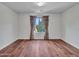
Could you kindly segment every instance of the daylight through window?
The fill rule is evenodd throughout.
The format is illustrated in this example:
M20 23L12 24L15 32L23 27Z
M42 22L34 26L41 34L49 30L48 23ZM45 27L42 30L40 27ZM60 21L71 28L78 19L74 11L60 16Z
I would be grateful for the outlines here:
M45 28L44 21L43 22L42 17L40 17L36 16L34 20L34 32L45 32Z

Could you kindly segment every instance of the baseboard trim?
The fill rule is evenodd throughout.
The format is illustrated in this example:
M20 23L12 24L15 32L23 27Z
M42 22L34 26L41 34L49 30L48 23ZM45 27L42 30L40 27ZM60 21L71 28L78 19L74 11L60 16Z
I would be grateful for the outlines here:
M72 44L64 40L62 40L62 41L75 48L79 50L79 48Z
M61 39L16 39L19 40L63 40Z
M17 39L7 44L0 48L0 50L1 50L12 44L17 41Z

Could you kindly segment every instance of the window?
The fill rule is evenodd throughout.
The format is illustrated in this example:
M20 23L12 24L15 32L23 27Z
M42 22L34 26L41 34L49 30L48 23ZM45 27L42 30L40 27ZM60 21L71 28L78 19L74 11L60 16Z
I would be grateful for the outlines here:
M45 28L44 21L43 22L42 17L40 17L36 16L34 20L34 32L45 32Z

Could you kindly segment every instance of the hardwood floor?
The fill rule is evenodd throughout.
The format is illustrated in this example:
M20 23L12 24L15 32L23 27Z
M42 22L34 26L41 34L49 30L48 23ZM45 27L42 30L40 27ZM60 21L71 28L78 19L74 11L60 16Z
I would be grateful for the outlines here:
M70 45L65 42L61 40L17 40L17 41L6 47L0 51L0 56L3 57L79 57L79 50Z

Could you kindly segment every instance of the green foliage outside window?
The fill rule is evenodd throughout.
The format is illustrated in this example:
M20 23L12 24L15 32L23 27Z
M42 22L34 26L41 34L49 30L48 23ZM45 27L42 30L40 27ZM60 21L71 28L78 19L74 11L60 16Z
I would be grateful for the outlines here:
M44 23L40 17L37 17L35 20L36 24L35 22L35 27L36 31L34 32L45 32L45 27ZM40 21L40 19L41 19L41 20ZM37 22L38 22L38 23L37 24Z

